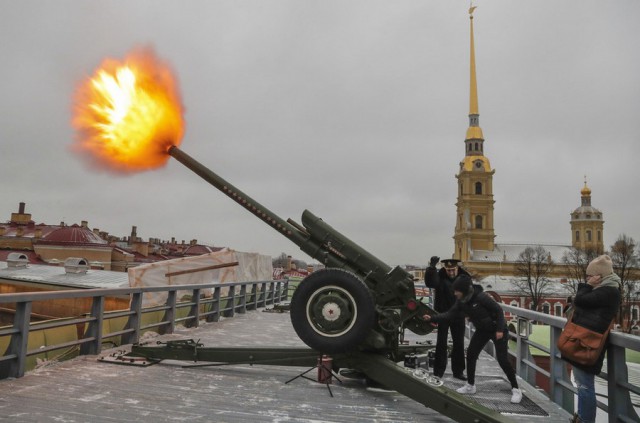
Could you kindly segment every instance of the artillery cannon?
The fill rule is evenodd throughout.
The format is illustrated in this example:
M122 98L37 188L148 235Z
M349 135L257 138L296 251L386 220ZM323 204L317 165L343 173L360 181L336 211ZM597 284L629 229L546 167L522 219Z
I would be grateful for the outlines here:
M312 273L299 284L291 299L291 318L294 329L303 342L319 352L332 354L348 352L358 348L365 350L382 350L394 355L398 345L398 333L401 328L406 328L419 335L427 335L434 327L420 317L426 314L434 314L433 310L416 298L413 277L401 267L392 268L340 233L308 210L303 211L301 225L289 219L285 221L188 155L173 145L168 151L170 155L222 192L296 244L305 253L324 264L327 268Z
M389 267L306 209L302 215L302 224L281 218L173 145L167 150L169 154L232 199L296 244L305 253L325 264L326 268L313 273L301 281L291 298L290 317L298 337L311 348L247 347L206 347L194 341L171 341L162 346L133 345L128 357L144 357L153 363L167 359L224 363L293 366L315 366L320 357L332 356L332 368L323 370L351 369L457 421L482 423L507 422L512 420L495 411L476 403L444 386L441 380L428 376L426 370L419 368L412 369L416 354L421 354L433 347L428 345L400 345L400 335L405 328L419 335L429 334L435 328L421 317L435 312L416 298L413 277L401 267ZM403 360L410 365L401 366L396 363Z

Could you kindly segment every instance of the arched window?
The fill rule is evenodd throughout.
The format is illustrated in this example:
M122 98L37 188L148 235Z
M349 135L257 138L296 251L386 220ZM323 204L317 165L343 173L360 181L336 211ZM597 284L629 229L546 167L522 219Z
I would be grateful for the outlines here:
M575 233L575 239L576 241L580 241L580 233L581 232L577 231Z
M554 314L557 316L561 316L562 314L563 307L561 303L555 303L554 308Z
M592 235L591 230L587 230L586 233L587 242L588 241L592 241Z
M462 181L459 185L459 195L462 195L463 193L463 185Z
M477 141L475 144L475 151L478 151L479 147Z
M548 302L544 302L542 306L542 312L546 314L550 314L550 304Z
M475 218L475 228L478 229L482 229L483 223L483 219L481 215L476 215Z
M598 242L602 241L601 236L601 231L597 231L597 240Z
M476 182L475 185L475 194L482 194L482 183L480 182Z

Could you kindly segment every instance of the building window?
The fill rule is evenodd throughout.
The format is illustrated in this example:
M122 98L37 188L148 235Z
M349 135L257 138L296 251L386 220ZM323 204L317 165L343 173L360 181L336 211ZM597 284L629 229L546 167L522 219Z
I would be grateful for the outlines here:
M601 235L601 231L597 231L597 241L600 242L602 241Z
M557 316L561 316L562 314L563 307L561 303L556 303L554 306L554 314Z
M632 321L634 322L638 321L639 317L639 307L637 306L633 306L631 312Z
M513 306L514 307L519 307L519 305L517 301L513 300L512 300L509 305Z
M481 215L476 215L475 218L475 228L478 229L482 229L483 223L483 219Z
M479 147L478 148L478 144L476 141L475 146L475 151L478 151Z
M550 314L550 304L548 302L544 302L542 306L542 312L546 314Z
M588 242L591 241L592 241L592 235L591 230L587 230L586 233L586 237Z
M480 182L476 182L475 185L475 194L482 194L482 183Z
M575 239L576 241L580 241L580 233L581 232L577 231L575 233Z

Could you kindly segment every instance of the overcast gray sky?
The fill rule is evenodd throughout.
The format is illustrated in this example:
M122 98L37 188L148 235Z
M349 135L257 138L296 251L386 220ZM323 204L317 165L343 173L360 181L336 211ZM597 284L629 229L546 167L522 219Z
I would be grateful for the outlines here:
M222 1L0 1L0 135L1 177L0 220L7 221L23 200L36 223L81 223L122 236L136 224L139 236L183 239L274 255L284 252L311 262L297 247L173 159L162 169L122 177L94 170L69 151L75 135L70 123L74 89L107 57L123 58L132 48L150 44L176 71L185 107L186 133L181 148L283 218L298 220L306 207L388 264L425 264L429 255L452 255L458 162L463 158L469 107L469 1L288 0ZM485 139L485 153L494 168L495 226L496 242L570 244L569 213L578 206L585 173L592 192L592 204L605 213L604 242L609 247L622 232L640 240L638 176L640 149L640 1L630 0L611 2L576 0L520 1L478 1L474 16L480 119Z

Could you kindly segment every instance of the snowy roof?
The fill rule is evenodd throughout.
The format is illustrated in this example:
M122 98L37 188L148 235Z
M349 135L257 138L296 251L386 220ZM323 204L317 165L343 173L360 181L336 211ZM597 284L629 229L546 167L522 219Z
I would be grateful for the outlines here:
M499 294L515 294L523 292L513 283L520 278L516 276L490 275L481 279L478 284L482 286L485 291L493 291ZM545 293L557 296L567 296L572 295L566 282L561 282L565 279L555 278L548 278L549 282L546 288Z
M77 288L112 288L129 287L129 282L128 273L102 270L89 270L85 273L66 273L65 268L61 266L38 265L30 264L26 267L9 268L6 261L0 261L0 279L42 284L47 285L54 285Z
M494 250L473 250L471 256L470 261L501 262L513 262L517 261L519 254L528 247L540 245L551 254L552 260L557 263L561 263L564 254L570 251L572 247L567 245L555 245L533 244L495 244Z

